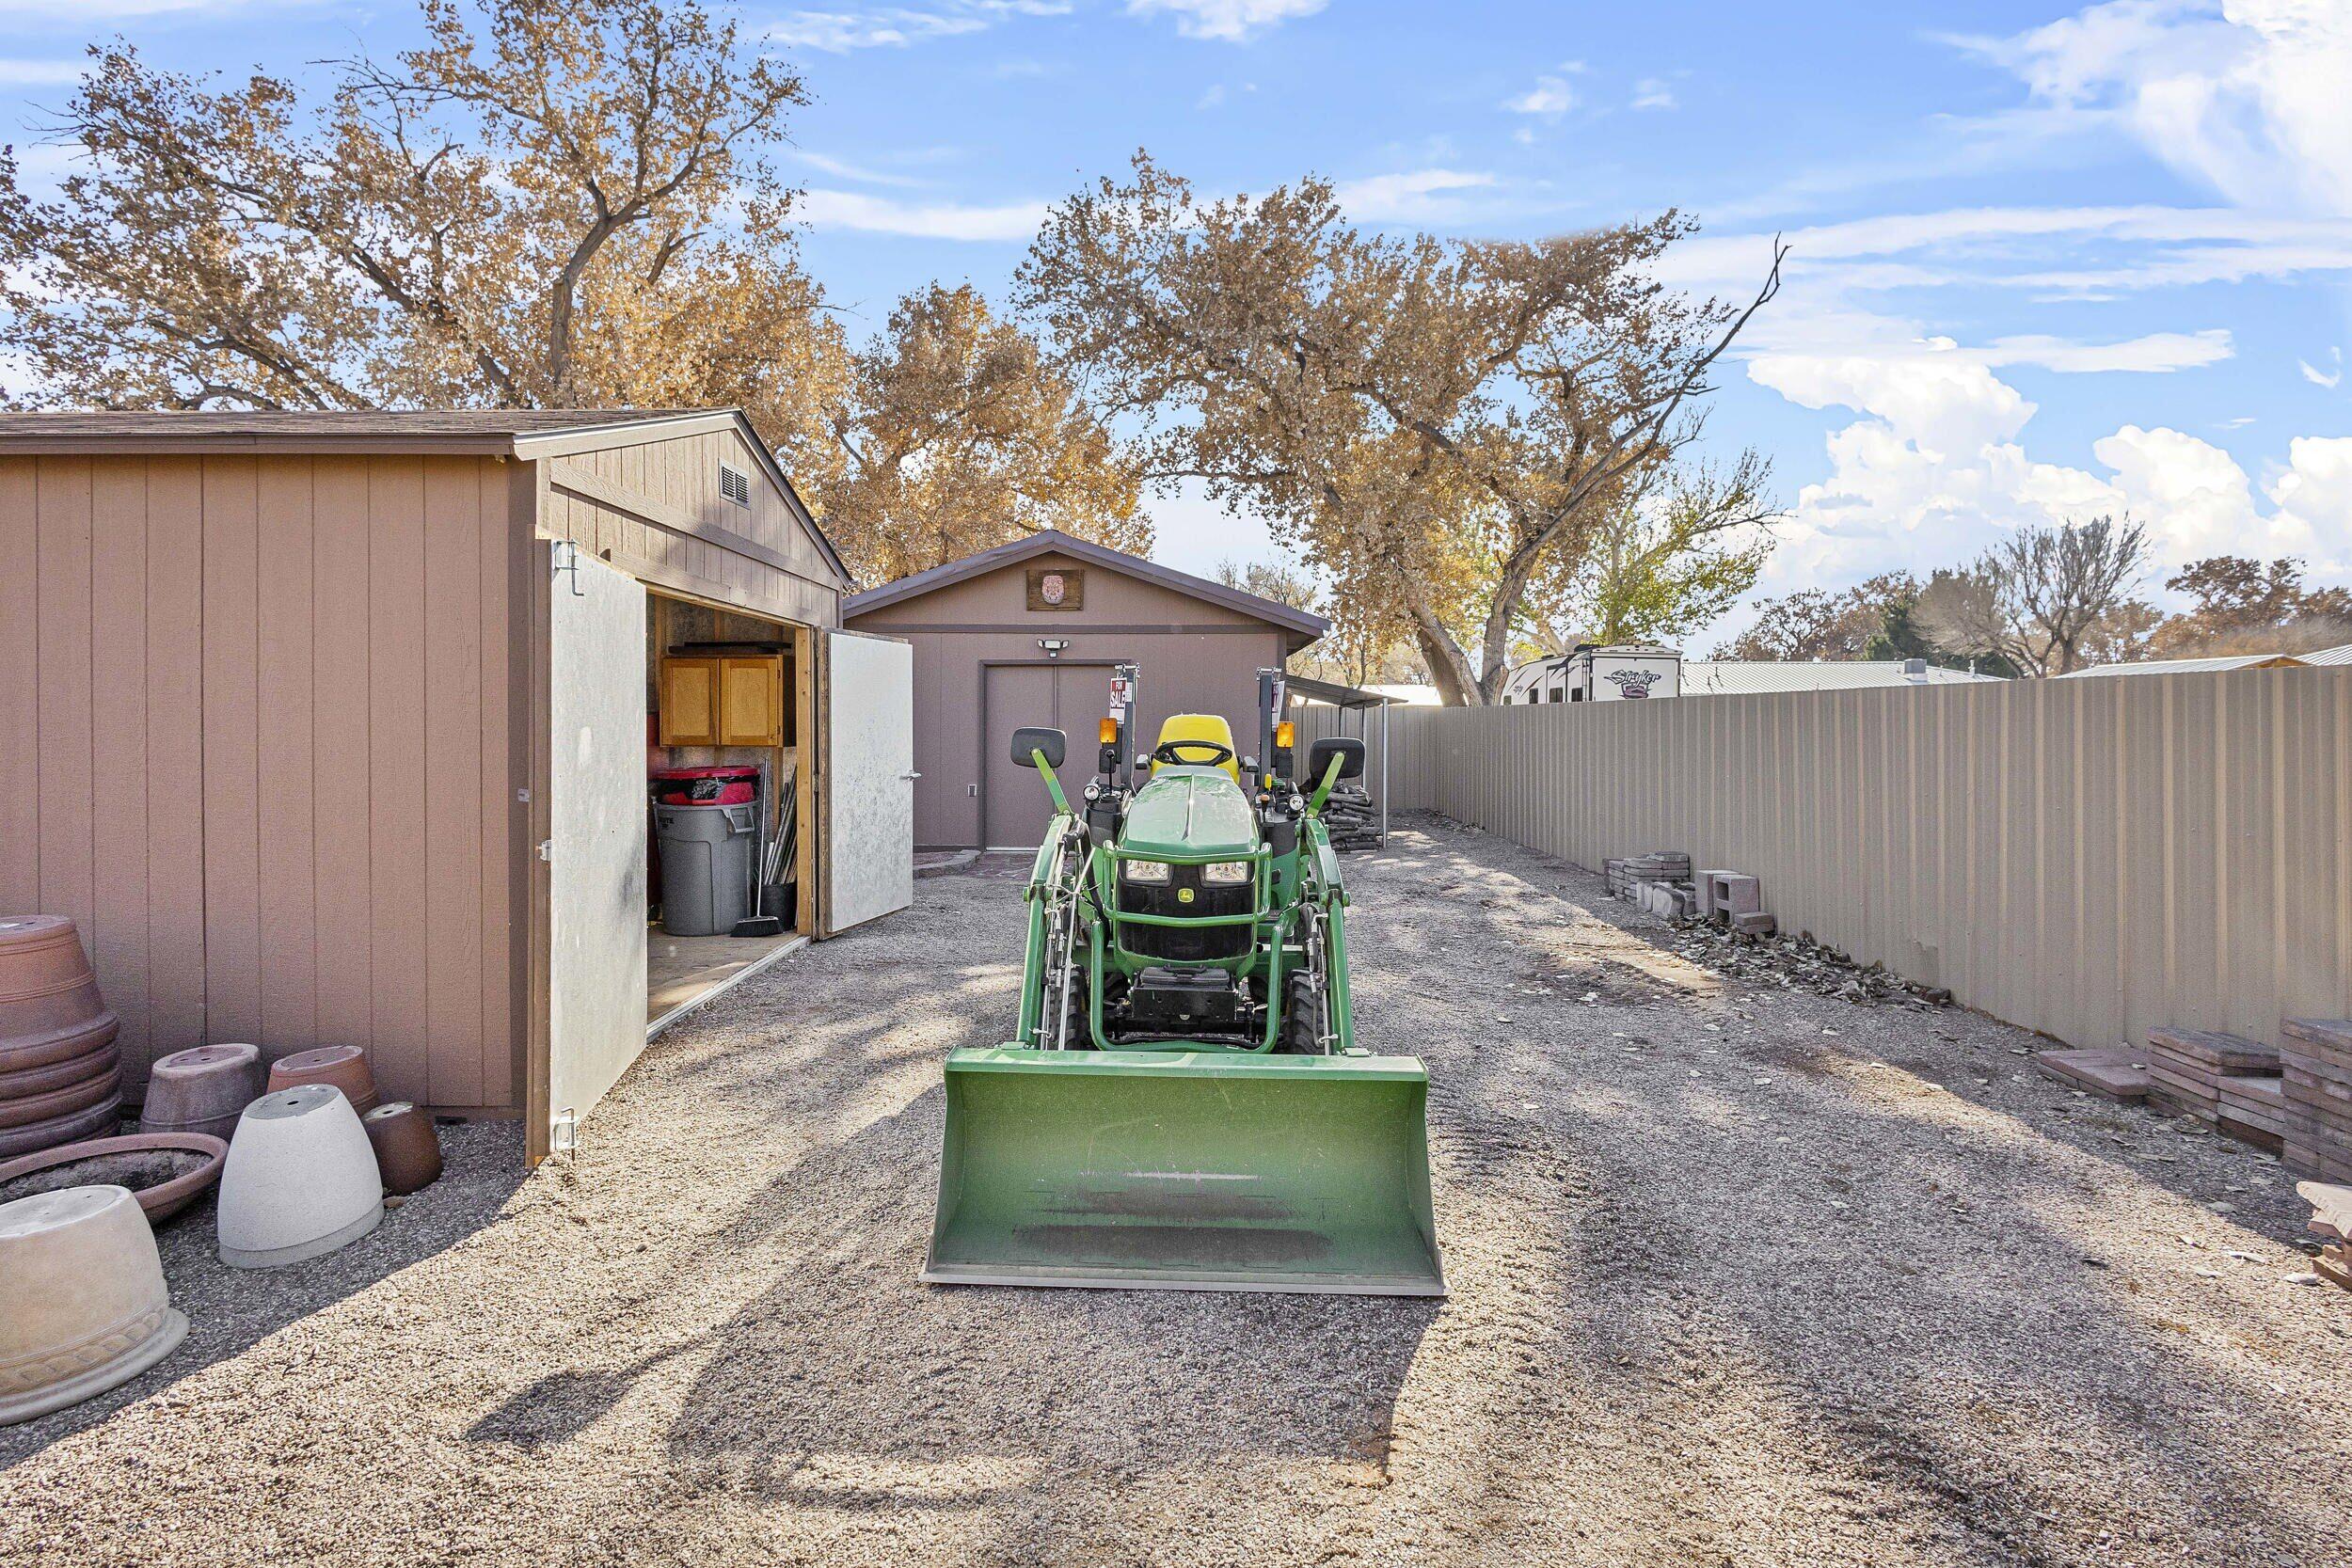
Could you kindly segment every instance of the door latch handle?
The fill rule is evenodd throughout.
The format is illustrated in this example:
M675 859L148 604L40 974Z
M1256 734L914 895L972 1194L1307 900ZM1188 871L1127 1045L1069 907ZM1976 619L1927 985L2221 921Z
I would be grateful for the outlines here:
M898 775L902 780L911 781L919 780L923 775L918 771L911 771Z

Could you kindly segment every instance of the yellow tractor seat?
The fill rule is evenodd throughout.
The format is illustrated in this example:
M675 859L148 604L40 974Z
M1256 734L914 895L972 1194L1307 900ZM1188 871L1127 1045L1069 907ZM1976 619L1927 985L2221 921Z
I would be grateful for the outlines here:
M1205 714L1175 714L1167 719L1161 728L1156 745L1165 745L1172 741L1213 742L1226 748L1229 753L1236 752L1231 728L1224 717ZM1240 778L1237 754L1230 754L1217 765L1239 784ZM1205 762L1205 751L1189 753ZM1153 771L1163 765L1154 762Z

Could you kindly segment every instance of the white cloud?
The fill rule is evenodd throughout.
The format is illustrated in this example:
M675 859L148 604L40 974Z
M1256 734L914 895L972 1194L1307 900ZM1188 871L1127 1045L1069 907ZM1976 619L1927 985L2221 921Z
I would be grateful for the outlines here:
M1750 362L1752 378L1807 408L1851 408L1862 416L1825 437L1830 474L1798 492L1785 544L1769 569L1765 592L1856 578L1901 564L1920 569L1968 560L2010 528L2125 513L2149 526L2160 566L2217 553L2302 556L2321 577L2341 574L2352 554L2352 438L2297 438L2277 476L2261 493L2239 463L2220 447L2177 430L2127 423L2091 446L2099 470L2036 461L2023 443L2037 406L1988 368L1994 355L1929 342L1905 353L1767 354ZM2009 362L2063 366L2075 348L2010 352ZM2143 368L2164 364L2164 354L2111 344ZM2085 363L2109 369L2107 360L2092 355Z
M2226 329L2206 329L2192 333L2160 332L2112 343L2086 342L2043 335L2020 335L1995 339L1976 356L1988 366L2028 365L2069 373L2117 372L2161 373L2210 365L2233 357L2233 335Z
M2248 207L2352 214L2352 5L2332 0L2109 0L2064 19L2009 38L1972 38L1954 40L2016 73L2039 103L2075 117L2094 117L2121 128L2162 162Z
M1340 182L1334 191L1341 207L1359 222L1443 221L1464 215L1458 193L1493 188L1499 183L1492 173L1438 168L1430 168Z
M1038 201L982 206L949 203L917 203L856 192L814 188L803 192L794 204L794 214L814 229L844 230L965 242L1025 242L1032 237L1049 211L1047 202Z
M1670 110L1677 107L1677 100L1670 86L1662 79L1652 77L1642 79L1635 84L1631 106L1634 110Z
M795 10L769 25L766 36L777 43L836 53L877 47L904 47L938 39L981 32L1011 17L1058 16L1070 12L1071 0L944 0L929 8L887 7L833 10Z
M2331 351L2333 370L2324 371L2307 361L2298 359L2298 370L2305 380L2324 388L2332 389L2340 386L2343 380L2343 350L2339 346Z
M1574 90L1565 77L1557 75L1540 76L1534 87L1505 101L1502 106L1512 113L1557 119L1573 107L1577 100Z
M925 182L912 176L876 170L825 154L794 148L785 150L791 159L834 177L858 182L895 187L917 187Z
M81 60L41 60L0 59L0 86L38 86L68 84L77 81L85 70L86 62Z
M1187 37L1241 43L1289 20L1313 15L1323 9L1327 0L1128 0L1127 12L1135 15L1171 14L1176 20L1179 32Z

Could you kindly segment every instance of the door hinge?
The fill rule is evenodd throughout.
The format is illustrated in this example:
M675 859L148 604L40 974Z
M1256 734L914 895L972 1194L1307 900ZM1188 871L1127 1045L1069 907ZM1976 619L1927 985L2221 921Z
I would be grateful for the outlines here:
M549 1132L549 1148L551 1153L567 1154L575 1152L577 1148L577 1119L575 1111L569 1106L556 1114L551 1122Z
M551 855L552 840L539 842L537 848L537 854L539 859L544 862L551 862Z

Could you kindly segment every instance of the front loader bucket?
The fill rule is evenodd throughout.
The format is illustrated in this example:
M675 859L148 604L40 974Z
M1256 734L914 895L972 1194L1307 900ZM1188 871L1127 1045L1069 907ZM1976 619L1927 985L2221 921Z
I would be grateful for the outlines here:
M1012 1048L957 1050L946 1065L946 1120L937 1218L923 1279L935 1283L1292 1291L1441 1296L1447 1291L1434 1232L1424 1125L1426 1073L1414 1057L1299 1056L1184 1052L1041 1051Z

